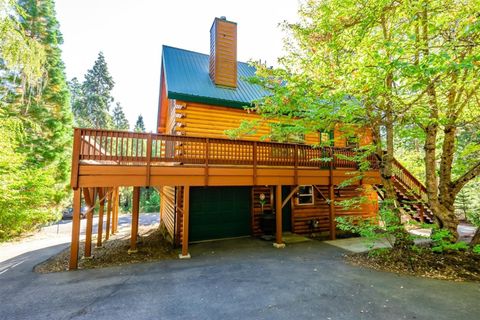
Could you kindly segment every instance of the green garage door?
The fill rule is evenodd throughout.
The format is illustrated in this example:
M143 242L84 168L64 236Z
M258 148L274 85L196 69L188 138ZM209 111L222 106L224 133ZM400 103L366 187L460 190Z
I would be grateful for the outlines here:
M192 187L190 193L190 227L189 235L190 241L195 241L243 236L251 234L251 187Z

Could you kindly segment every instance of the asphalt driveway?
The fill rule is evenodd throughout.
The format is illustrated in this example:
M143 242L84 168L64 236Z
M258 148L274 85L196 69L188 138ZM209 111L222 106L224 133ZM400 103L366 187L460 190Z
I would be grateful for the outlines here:
M0 319L475 319L480 313L480 284L464 283L408 277L364 269L345 264L342 259L343 249L317 241L290 244L284 249L274 249L270 243L258 239L245 238L241 239L191 245L192 260L174 260L93 270L84 270L51 274L36 274L31 271L33 266L62 248L62 245L27 253L14 259L26 261L0 275Z

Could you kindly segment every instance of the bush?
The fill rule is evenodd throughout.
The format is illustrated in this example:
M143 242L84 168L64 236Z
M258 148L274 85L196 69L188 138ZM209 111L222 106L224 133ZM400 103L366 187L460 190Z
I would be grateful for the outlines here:
M456 251L464 251L468 249L468 244L462 241L456 243L452 242L453 238L451 232L447 230L443 229L439 229L433 228L431 237L432 241L432 246L431 250L436 253L440 253Z
M377 218L371 219L365 219L361 217L339 217L336 219L337 223L337 227L341 230L359 234L362 237L367 239L369 248L372 248L377 240L387 240L393 248L395 241L399 239L408 243L412 243L415 236L410 234L405 231L405 225L398 223L399 220L397 214L388 208L386 201L384 201L381 205Z

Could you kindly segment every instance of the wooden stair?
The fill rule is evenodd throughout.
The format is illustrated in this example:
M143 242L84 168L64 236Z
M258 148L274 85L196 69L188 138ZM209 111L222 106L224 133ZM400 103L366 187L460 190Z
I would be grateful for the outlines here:
M426 187L402 165L395 158L393 164L393 174L392 179L398 201L401 205L404 212L412 217L416 221L430 224L434 222L434 217L432 212L428 205ZM384 200L384 192L380 187L376 187L377 191L381 199Z

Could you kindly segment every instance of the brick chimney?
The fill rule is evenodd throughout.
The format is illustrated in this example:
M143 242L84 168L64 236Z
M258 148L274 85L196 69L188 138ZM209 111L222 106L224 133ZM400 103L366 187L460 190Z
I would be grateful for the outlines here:
M210 59L209 72L211 80L215 83L215 85L233 88L237 88L237 25L235 22L227 21L225 17L215 18L215 19L210 30Z

